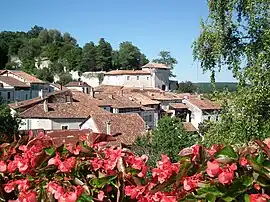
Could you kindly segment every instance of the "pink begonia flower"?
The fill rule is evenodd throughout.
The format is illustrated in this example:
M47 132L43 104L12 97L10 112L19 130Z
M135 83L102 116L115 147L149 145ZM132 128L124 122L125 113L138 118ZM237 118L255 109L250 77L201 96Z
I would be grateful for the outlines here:
M146 196L145 198L147 202L153 202L151 201L158 202L177 202L177 200L175 196L171 196L166 194L167 193L157 192L152 196Z
M54 182L49 182L48 186L47 187L47 191L55 196L53 197L58 200L64 193L64 188L58 184Z
M80 151L81 151L82 147L81 145L74 146L73 144L68 144L67 147L66 147L69 152L75 154L75 155L79 155Z
M98 196L98 200L103 201L104 197L104 192L103 191L99 191Z
M15 201L20 202L37 202L38 200L37 201L37 196L36 192L32 191L28 192L21 192L19 195L18 199Z
M127 163L131 165L131 167L141 171L136 175L139 177L144 177L146 174L148 170L148 166L147 168L146 163L148 159L149 158L145 155L140 156L142 157L133 156L135 155L130 155L127 160Z
M29 188L29 183L27 179L23 180L14 180L7 182L9 183L4 184L4 190L6 193L10 193L11 192L18 186L18 190L24 192L28 190Z
M223 171L218 177L219 182L223 184L228 184L232 182L234 175L233 171Z
M169 179L173 174L177 174L179 169L179 164L175 163L171 163L171 162L168 156L164 155L160 155L162 156L162 160L160 161L158 161L158 167L153 169L152 170L152 174L155 179L156 176L158 180L161 184L162 183Z
M0 172L3 172L1 173L6 172L7 168L7 166L5 162L4 161L0 161Z
M128 197L129 195L131 199L139 199L143 196L142 195L146 188L145 186L126 186L125 189L125 193Z
M268 202L270 200L270 196L266 194L253 194L249 195L250 197L250 202Z
M51 158L48 162L48 165L53 165L57 166L61 163L60 154L57 152L55 157Z
M241 166L246 167L248 165L248 161L245 157L241 157L239 162Z
M60 196L60 199L59 197L58 202L76 202L78 198L78 197L75 192L68 191L70 192L67 192Z
M215 177L221 173L222 171L220 167L218 162L213 161L213 162L208 161L207 163L207 167L206 171L209 176L211 177Z
M71 157L65 160L59 164L58 168L61 172L68 173L66 172L71 172L72 168L74 168L76 164L76 159L75 157Z
M198 183L200 179L201 177L202 179L202 174L195 174L195 175L188 177L185 178L183 184L184 186L184 190L189 191L193 189L198 187Z
M201 146L199 145L194 145L190 148L192 148L192 161L195 161L198 156L199 158L200 152L199 154Z

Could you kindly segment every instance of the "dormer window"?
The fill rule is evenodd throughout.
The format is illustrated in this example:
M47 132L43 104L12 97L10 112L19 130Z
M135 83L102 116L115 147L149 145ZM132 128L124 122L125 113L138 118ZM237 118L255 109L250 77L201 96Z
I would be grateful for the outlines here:
M139 80L139 76L137 76L137 80Z
M130 78L130 76L127 76L127 80L131 79Z

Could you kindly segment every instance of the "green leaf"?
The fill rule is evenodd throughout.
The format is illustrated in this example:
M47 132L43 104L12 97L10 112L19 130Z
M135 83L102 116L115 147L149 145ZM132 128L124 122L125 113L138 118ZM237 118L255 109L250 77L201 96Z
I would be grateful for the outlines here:
M27 177L28 181L34 181L35 180L32 176L28 175Z
M260 153L256 158L257 163L259 164L263 164L265 160L263 153Z
M206 197L210 192L211 194L212 195L216 197L220 197L223 196L224 193L219 190L215 185L206 185L206 186L197 190L197 195L201 197Z
M244 198L245 202L250 202L250 196L247 194L245 194Z
M83 193L79 199L80 201L80 199L85 202L92 202L93 201L93 197L88 195L84 193Z
M231 146L227 146L225 147L221 150L221 151L216 154L216 157L218 161L222 161L223 162L224 160L224 163L228 163L226 162L229 161L237 159L237 155L234 150Z
M210 193L206 195L206 199L210 202L215 202L216 200L216 196L211 193Z
M50 147L45 149L46 154L51 156L54 155L55 151L54 147Z
M106 176L108 177L99 178L95 178L90 181L90 185L91 185L96 188L101 188L105 185L110 184L113 180L117 178L117 176Z

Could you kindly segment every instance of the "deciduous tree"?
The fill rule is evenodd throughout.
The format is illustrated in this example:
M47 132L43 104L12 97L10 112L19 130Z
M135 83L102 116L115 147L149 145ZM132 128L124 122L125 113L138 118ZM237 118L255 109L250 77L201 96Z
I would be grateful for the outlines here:
M158 63L164 64L169 67L171 68L171 72L170 75L171 77L175 77L176 76L172 74L172 70L173 70L175 65L178 63L176 59L172 57L170 52L168 51L161 51L158 56L160 57L158 58L153 60L153 62Z
M96 50L97 51L96 58L96 64L97 70L107 71L112 69L112 48L109 42L105 41L104 37L99 40L99 43Z

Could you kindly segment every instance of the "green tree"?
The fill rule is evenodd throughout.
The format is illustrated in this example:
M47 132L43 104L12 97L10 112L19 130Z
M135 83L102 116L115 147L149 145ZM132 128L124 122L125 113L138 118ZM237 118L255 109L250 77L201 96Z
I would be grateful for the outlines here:
M63 34L63 39L64 43L69 43L75 46L77 44L77 40L70 35L70 34L66 32L66 33Z
M182 82L178 83L178 86L177 91L180 93L195 93L197 90L197 86L193 83L190 81L184 81L186 82Z
M104 38L101 38L99 41L99 43L96 50L97 51L96 58L96 64L97 70L107 71L112 69L112 48L109 42L106 42Z
M95 44L92 42L90 42L85 44L82 50L82 57L81 61L80 70L81 72L94 71L96 70L96 56L97 52Z
M132 42L126 41L127 42L122 42L119 47L118 55L118 59L119 65L121 69L139 69L141 64L142 64L141 59L144 59L141 53L139 48L133 45Z
M37 38L42 30L44 30L44 28L40 26L35 25L35 26L31 28L32 29L27 32L27 36L30 38Z
M173 70L175 65L178 63L176 59L172 57L170 52L168 51L161 51L158 56L160 57L158 58L153 60L153 62L158 63L164 64L169 67L171 68L171 72L170 75L171 77L175 77L176 76L172 74L172 70Z
M194 59L199 61L203 70L211 72L211 81L215 82L215 73L222 68L228 68L239 82L238 90L234 93L229 93L225 96L224 105L221 122L209 129L210 133L206 135L206 141L220 143L229 143L227 144L237 143L242 144L255 139L262 139L269 137L270 119L269 115L270 113L270 72L269 68L270 64L270 23L269 0L208 0L209 14L207 20L201 23L201 31L198 39L194 42L193 49Z
M59 79L61 79L56 83L58 83L64 86L65 85L70 82L72 81L72 77L68 72L64 72L66 73L61 73L63 74L59 75Z
M3 140L6 136L8 139L8 140L12 140L13 136L18 130L19 126L19 122L17 117L11 115L11 112L7 105L2 103L2 101L1 100L0 107L0 142L1 144Z
M50 61L54 62L58 60L59 47L55 44L47 44L47 45L43 47L43 51L41 56L43 57L47 57Z
M75 71L80 69L81 59L82 53L82 49L79 47L73 47L73 48L66 52L65 57L64 57L67 62L67 65L65 65L69 71L71 70L75 70Z
M45 68L41 69L37 69L36 72L36 76L40 79L44 81L46 81L52 83L54 80L54 75L52 71L48 68Z

